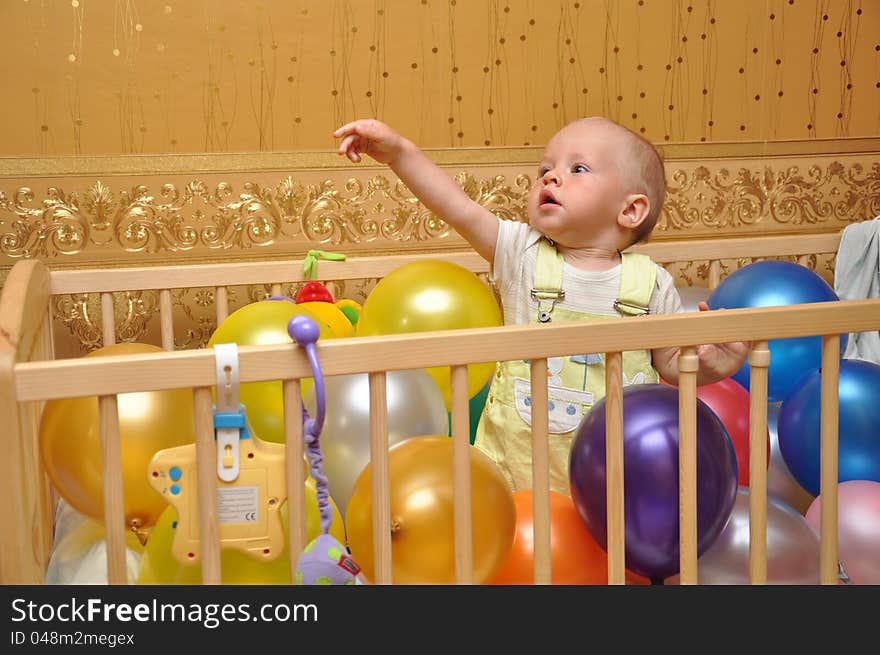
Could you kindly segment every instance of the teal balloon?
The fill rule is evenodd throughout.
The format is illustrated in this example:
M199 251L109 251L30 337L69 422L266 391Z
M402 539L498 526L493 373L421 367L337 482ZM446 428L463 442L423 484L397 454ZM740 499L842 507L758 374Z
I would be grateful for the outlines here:
M485 384L469 401L469 425L470 443L472 446L475 442L477 429L488 395L491 381ZM451 436L452 424L452 417L451 412L448 414L449 430L448 435Z

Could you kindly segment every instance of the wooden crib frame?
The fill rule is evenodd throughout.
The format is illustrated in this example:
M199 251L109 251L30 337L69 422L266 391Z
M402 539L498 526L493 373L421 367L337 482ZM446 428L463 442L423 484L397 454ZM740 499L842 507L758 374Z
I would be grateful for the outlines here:
M680 346L680 579L683 584L698 583L696 504L696 343L751 340L750 579L755 584L766 583L767 457L766 453L768 340L778 338L822 335L821 577L822 584L837 584L837 431L840 334L880 329L880 300L855 300L772 308L732 310L535 327L515 326L332 340L317 344L324 375L369 374L375 583L392 584L387 422L384 379L387 371L445 365L451 367L456 580L464 585L472 582L467 364L490 360L531 359L534 417L547 416L546 378L547 358L584 350L606 353L607 368L608 583L625 583L621 355L625 350ZM191 387L194 395L202 546L202 573L205 584L220 583L220 547L217 527L211 387L215 384L214 354L210 348L161 353L53 360L51 300L55 294L100 293L104 344L114 343L113 291L159 289L162 344L167 352L174 349L170 288L215 287L218 323L228 314L227 286L272 283L272 293L280 293L282 283L302 282L302 261L291 261L55 271L35 260L21 260L11 270L0 299L0 416L4 417L0 463L0 526L0 584L43 583L51 550L56 497L39 459L38 432L42 403L53 398L99 396L109 583L126 584L125 537L117 400L118 393ZM289 464L303 458L299 379L311 376L305 353L295 344L239 347L241 382L283 380L287 459L291 563L302 550L305 538L303 468ZM721 259L795 257L804 262L812 255L836 253L840 234L648 243L635 248L662 263L708 261L710 288L721 282ZM539 585L551 582L547 421L536 420L533 429L535 580ZM440 257L479 273L487 272L487 263L470 252L356 258L321 264L322 280L380 278L410 260Z

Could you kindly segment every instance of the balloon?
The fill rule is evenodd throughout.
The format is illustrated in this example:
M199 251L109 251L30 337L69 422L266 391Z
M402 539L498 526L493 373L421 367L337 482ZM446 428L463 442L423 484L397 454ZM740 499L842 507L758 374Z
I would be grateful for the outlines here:
M404 441L389 449L389 475L391 494L392 578L393 584L452 584L456 583L454 547L452 458L453 442L446 436L428 435ZM516 517L513 497L501 470L484 454L471 445L469 449L470 460L473 557L473 582L480 585L497 573L510 551L515 533ZM357 480L348 505L345 521L351 552L368 580L374 580L372 522L371 465L367 465Z
M722 422L733 445L736 457L738 473L738 486L749 486L749 463L750 441L749 427L750 417L750 394L741 385L731 378L727 378L718 382L697 387L697 397L708 405ZM771 451L768 433L767 448L768 467ZM661 379L662 384L670 384Z
M710 288L695 286L678 287L677 289L682 303L682 307L685 312L699 312L698 303L702 301L707 302L712 292Z
M771 450L767 480L767 491L798 511L799 513L804 514L814 499L814 496L804 489L797 481L791 473L782 456L779 446L777 426L781 403L768 403L768 428L770 435Z
M500 326L503 322L500 308L490 288L473 273L458 265L440 260L424 260L402 265L380 280L365 300L356 329L358 336L369 336L467 328ZM474 397L491 377L495 368L495 362L468 364L468 398ZM448 366L427 368L442 392L447 409L451 409L450 398L450 375Z
M469 400L469 434L470 444L474 444L477 430L482 413L487 399L490 386L490 382L487 382L479 392ZM449 434L451 437L452 423L452 414L448 412Z
M54 543L46 570L45 585L73 584L107 584L107 554L105 529L104 524L78 512L62 498L58 502L55 514L54 535ZM136 533L129 529L125 535L127 579L132 582L137 579L144 547Z
M846 575L852 584L876 585L880 584L880 483L866 480L852 480L843 482L838 485L838 556ZM810 506L806 514L806 521L816 534L820 536L821 495Z
M367 374L325 377L326 413L320 440L324 457L323 464L330 494L335 498L344 516L355 481L370 459L369 379ZM390 371L386 374L386 400L389 447L415 436L448 433L448 415L440 391L432 378L422 369ZM310 390L305 399L306 407L314 407L314 390Z
M662 384L630 385L623 390L624 423L623 427L626 567L635 573L651 578L665 578L679 571L679 500L678 389ZM697 553L703 553L720 533L734 505L737 487L737 468L734 450L722 423L703 401L697 399ZM601 399L585 416L573 437L570 461L570 479L572 498L579 513L593 537L604 549L607 543L606 514L605 400Z
M867 361L842 359L840 363L838 433L838 481L857 480L880 481L880 433L875 412L880 402L880 365ZM779 442L782 455L793 476L807 491L815 496L820 493L820 443L821 373L817 370L810 374L790 397L781 404L778 424Z
M819 540L802 515L782 501L768 494L767 499L767 583L783 585L818 585L820 581L820 551ZM746 487L740 487L728 522L718 537L698 559L698 580L700 585L750 585L749 568L750 545L749 504L750 492ZM666 584L679 584L679 575L667 579Z
M151 459L158 450L195 442L192 394L189 389L168 390L118 394L117 399L120 444L122 460L123 498L126 528L150 526L155 523L165 506L165 501L148 485L146 472ZM103 522L103 484L98 399L93 396L50 400L46 403L42 415L39 438L42 458L48 474L59 494L79 512ZM96 349L84 356L89 357L159 353L164 351L156 346L138 343L121 343Z
M221 343L235 343L239 345L261 345L293 343L287 331L287 324L294 315L305 315L315 320L319 327L321 340L335 336L327 325L303 307L285 299L254 302L239 308L222 321L208 341L208 347ZM254 433L262 440L284 443L284 426L282 384L279 380L241 384L239 390L240 400L244 405L248 422ZM303 396L311 389L312 379L308 378L303 380L301 386Z
M786 261L766 260L750 264L736 271L723 280L710 296L708 303L710 309L781 306L839 300L838 296L827 282L809 268ZM821 365L821 336L768 340L771 355L768 373L768 397L771 402L781 401L797 387L800 379ZM750 369L747 361L732 377L745 388L749 389ZM844 353L848 336L842 333L840 343L840 354Z
M181 564L172 554L172 544L177 526L177 513L174 507L169 505L162 513L159 520L149 534L137 583L142 585L157 584L202 585L201 564ZM291 584L289 551L286 542L283 551L273 560L259 560L235 549L221 549L221 584ZM307 478L305 485L306 509L306 540L310 541L321 534L320 522L315 483L312 478ZM328 498L334 515L328 532L341 543L345 542L344 524L333 499ZM281 508L282 522L287 535L287 502Z
M607 585L607 556L604 550L598 545L584 525L571 499L563 494L550 490L550 551L552 584L575 585ZM534 585L533 492L528 489L513 492L516 515L516 529L512 548L502 567L489 583L497 585ZM627 582L631 584L648 584L648 580L627 571Z

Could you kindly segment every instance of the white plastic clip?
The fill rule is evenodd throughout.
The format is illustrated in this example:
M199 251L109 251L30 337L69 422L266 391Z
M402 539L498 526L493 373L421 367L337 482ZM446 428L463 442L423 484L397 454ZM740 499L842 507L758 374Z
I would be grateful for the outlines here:
M240 467L239 444L243 429L247 437L244 408L239 401L239 366L237 344L233 343L214 344L217 383L214 422L217 451L217 474L222 481L230 482L238 479Z

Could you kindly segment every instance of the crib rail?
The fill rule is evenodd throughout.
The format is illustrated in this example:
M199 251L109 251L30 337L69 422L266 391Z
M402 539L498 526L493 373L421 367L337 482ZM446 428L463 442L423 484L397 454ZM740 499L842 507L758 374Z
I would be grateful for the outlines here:
M53 494L40 463L37 434L43 402L55 398L92 395L100 397L105 466L109 581L125 582L120 480L113 478L118 452L118 422L114 399L120 393L184 387L193 389L198 414L207 412L215 373L213 352L206 350L174 351L170 290L182 288L215 287L218 323L227 316L226 287L245 284L269 284L277 295L282 283L304 281L302 261L83 270L47 270L41 263L27 259L13 266L0 297L0 416L10 417L0 438L6 456L0 459L0 493L17 501L0 504L0 519L15 532L0 542L0 583L42 582L51 549ZM837 379L836 334L878 329L880 312L875 301L846 301L829 311L826 304L742 310L602 322L587 326L553 325L538 332L518 327L334 340L318 344L325 375L368 373L370 380L376 582L391 582L387 442L383 379L388 371L442 365L451 366L455 491L455 547L457 580L471 583L471 550L466 363L528 358L537 372L545 371L547 358L585 350L606 353L608 425L608 541L609 583L623 583L622 387L615 366L623 350L672 346L682 346L680 365L684 372L692 364L694 344L742 339L751 341L752 441L766 436L768 339L822 334L824 347L823 406L823 493L836 494ZM105 345L114 343L113 291L159 290L163 353L53 361L51 296L72 293L101 293ZM709 285L714 288L721 279L721 259L792 256L801 261L812 255L837 252L839 233L741 239L647 243L633 248L663 263L709 261ZM240 346L242 382L283 380L289 461L299 461L302 453L298 379L312 375L304 356L295 346ZM682 582L696 582L695 503L692 486L695 451L688 439L695 399L695 372L685 372L680 380L682 447ZM439 254L396 255L321 262L321 280L379 278L411 260L437 257L460 264L476 273L487 273L488 264L471 251ZM549 474L545 449L547 426L536 420L533 433L536 583L549 583ZM766 483L766 462L751 462L752 582L766 581ZM288 466L292 558L304 545L302 469ZM836 507L823 503L822 580L830 584L836 577ZM219 544L210 537L203 545L203 579L209 584L219 582ZM201 453L213 449L213 433L207 421L197 421ZM546 388L533 388L536 416L546 409ZM217 535L210 511L201 517L202 534ZM765 457L764 448L752 447L752 459Z
M609 447L609 582L623 582L623 495L621 379L613 373L619 352L632 349L680 346L681 508L681 582L697 583L696 540L696 387L695 344L742 339L753 341L751 392L752 412L762 425L753 426L755 440L766 430L768 339L823 335L822 493L832 500L836 489L837 371L839 334L880 328L880 300L860 300L810 304L786 307L741 309L693 314L610 320L596 323L549 325L539 330L518 326L334 340L318 344L324 375L369 373L371 385L371 437L374 477L376 583L390 583L391 562L384 378L386 371L444 365L454 366L454 440L467 444L466 387L460 381L464 364L493 360L532 359L533 369L546 370L546 358L586 349L606 353L609 360L608 402L612 404L607 429ZM20 363L14 369L16 399L23 402L81 395L109 398L124 392L191 387L204 398L216 378L211 350L202 350L57 361ZM239 349L241 381L298 380L311 374L304 354L294 345L244 346ZM534 441L535 521L543 527L536 535L536 582L549 582L549 485L545 421L536 420ZM766 557L759 542L766 537L766 464L764 448L754 447L751 464L754 544L753 582L766 581ZM829 584L837 580L835 531L831 527L822 534L822 581ZM120 506L107 508L106 525L118 526L118 539L111 539L108 529L108 547L123 549L123 518ZM468 520L458 522L465 534L458 543L461 582L468 582ZM546 385L533 383L533 416L546 417ZM219 558L204 558L203 580L219 582ZM456 484L466 484L464 459L455 459ZM198 436L212 449L210 424L202 422ZM835 503L830 502L822 522L836 527ZM124 581L124 570L118 562L110 573L110 581ZM462 494L457 504L462 517L467 517L466 495ZM119 438L108 420L106 439ZM121 497L121 479L106 482L117 486L115 494ZM204 463L209 471L214 458L207 456ZM290 538L295 545L299 539L293 529ZM533 380L546 380L546 375L533 375ZM220 549L217 542L202 547Z

